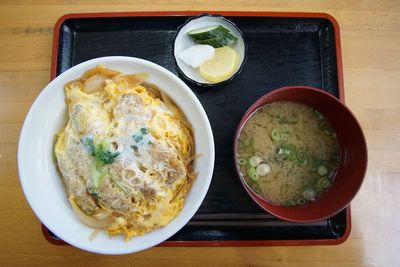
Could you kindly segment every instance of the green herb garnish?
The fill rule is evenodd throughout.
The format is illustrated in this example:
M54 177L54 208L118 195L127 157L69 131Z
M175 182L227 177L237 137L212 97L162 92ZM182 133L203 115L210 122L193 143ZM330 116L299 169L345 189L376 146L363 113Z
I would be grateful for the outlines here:
M148 132L147 128L144 128L144 127L140 129L140 131L142 134L143 135L147 134Z
M100 142L96 147L95 145L95 150L94 155L97 160L101 162L105 165L108 164L112 164L115 160L115 159L119 154L119 152L112 152L109 150L109 146L108 143L104 142Z
M133 135L133 138L136 143L139 143L142 139L143 141L143 136L142 135L138 135L137 134Z
M138 144L138 145L143 142L147 142L146 141L144 138L144 136L148 134L148 129L144 127L141 127L139 131L132 136L132 137L136 144Z
M90 156L95 156L95 148L94 144L93 139L92 137L86 137L81 139L81 143L85 146L85 148Z
M85 147L87 151L91 158L91 167L92 175L94 190L99 186L108 172L108 167L105 165L112 164L115 160L115 159L119 154L119 152L114 152L110 151L108 142L104 140L98 143L95 143L92 137L86 137L81 140L81 142Z

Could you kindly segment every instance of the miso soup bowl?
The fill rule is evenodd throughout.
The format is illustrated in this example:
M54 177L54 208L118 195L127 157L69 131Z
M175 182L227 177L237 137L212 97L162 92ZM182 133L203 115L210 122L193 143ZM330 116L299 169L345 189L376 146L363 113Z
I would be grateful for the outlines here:
M266 211L284 220L295 222L305 223L319 221L332 217L347 207L362 185L367 166L367 150L365 138L361 128L355 117L347 107L335 97L320 89L302 86L293 86L278 89L266 94L253 103L242 118L236 131L234 142L234 157L236 169L241 182L249 195L258 205ZM317 199L304 205L287 207L273 204L264 199L252 190L240 173L237 163L237 147L240 134L249 117L259 108L276 101L288 101L300 103L313 108L323 114L330 123L337 135L339 146L340 161L338 170L331 187Z

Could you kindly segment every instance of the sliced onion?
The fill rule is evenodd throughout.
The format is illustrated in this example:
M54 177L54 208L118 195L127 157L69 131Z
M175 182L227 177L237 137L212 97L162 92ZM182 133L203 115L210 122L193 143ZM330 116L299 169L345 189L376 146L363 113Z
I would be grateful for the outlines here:
M100 220L97 219L87 215L84 213L82 211L77 205L75 201L75 197L71 195L69 198L69 201L75 214L79 218L81 222L90 227L95 228L104 228L108 226L112 222L112 218L111 218L109 213L107 218L105 215L104 219Z
M100 74L96 74L85 80L83 84L83 91L88 94L92 94L94 93L101 92L103 89L106 83L107 76L102 75Z
M161 98L160 88L159 87L155 85L150 83L144 82L143 85L147 89L148 93L152 95L156 98Z
M111 79L115 82L123 81L126 82L127 85L132 88L140 85L147 79L149 75L146 73L138 73L136 74L130 75L120 74L116 76L115 76Z
M102 221L103 220L109 219L111 217L112 213L112 212L105 210L101 210L101 211L91 216L98 220Z
M89 240L92 241L93 241L100 232L102 230L98 229L95 229L89 237Z
M98 74L98 68L96 67L91 69L90 69L85 72L82 77L83 79L87 79L96 74Z
M108 77L112 77L117 75L121 73L120 72L115 70L108 69L102 65L99 65L94 68L90 69L84 73L82 77L83 79L87 79L97 74L100 74Z
M120 72L115 70L109 69L105 67L102 65L98 65L97 68L98 73L99 73L108 77L112 77L120 74Z

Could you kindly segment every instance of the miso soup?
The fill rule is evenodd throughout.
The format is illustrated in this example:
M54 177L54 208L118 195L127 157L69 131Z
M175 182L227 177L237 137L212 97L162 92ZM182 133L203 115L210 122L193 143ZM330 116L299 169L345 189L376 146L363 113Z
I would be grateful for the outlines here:
M302 205L316 199L330 187L332 183L339 164L339 148L336 135L329 123L321 113L303 104L285 101L278 101L264 106L257 110L246 122L240 134L237 151L237 162L241 174L249 186L259 195L272 204L289 206Z

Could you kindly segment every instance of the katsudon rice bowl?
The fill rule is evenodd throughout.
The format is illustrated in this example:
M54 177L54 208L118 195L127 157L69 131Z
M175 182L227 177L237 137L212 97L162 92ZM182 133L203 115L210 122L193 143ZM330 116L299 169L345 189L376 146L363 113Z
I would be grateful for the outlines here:
M18 152L18 160L20 179L26 198L40 221L53 233L69 244L88 251L105 254L122 254L135 252L157 245L170 237L182 228L196 212L205 196L211 181L214 161L214 143L210 125L204 110L197 98L181 80L165 69L151 62L135 58L123 57L104 57L85 62L71 68L56 78L41 92L33 104L27 116L21 133Z

